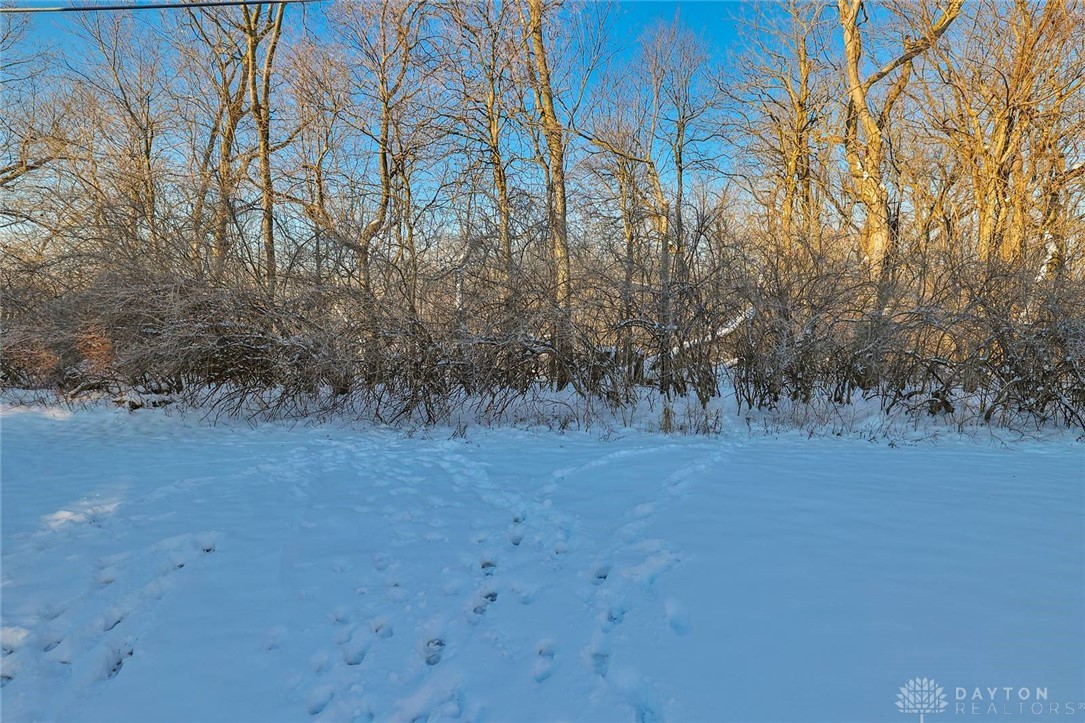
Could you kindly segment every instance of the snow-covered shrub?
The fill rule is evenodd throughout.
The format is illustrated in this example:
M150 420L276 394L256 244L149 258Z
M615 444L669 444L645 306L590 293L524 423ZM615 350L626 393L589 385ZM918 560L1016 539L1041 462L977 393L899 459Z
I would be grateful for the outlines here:
M624 295L624 282L600 269L573 310L574 344L560 351L552 335L561 318L547 299L545 267L510 295L499 284L456 304L425 303L392 289L377 298L354 285L293 283L272 296L256 284L142 271L105 271L73 290L25 297L34 301L21 309L5 308L0 365L3 386L57 389L69 399L97 391L118 398L159 396L232 414L287 416L343 412L392 423L433 423L473 417L488 422L545 417L544 409L586 425L601 411L631 421L649 393L659 393L661 407L649 412L668 429L706 431L719 424L708 404L730 385L740 410L808 407L831 412L859 402L879 406L889 415L937 415L957 424L1065 424L1085 428L1085 292L1080 281L1036 279L1027 272L956 260L913 266L901 263L887 278L875 279L863 265L811 243L783 254L755 238L739 239L674 285L672 327L658 324L660 297L652 287ZM437 298L454 298L447 277L434 272L426 292ZM685 423L659 414L686 407Z

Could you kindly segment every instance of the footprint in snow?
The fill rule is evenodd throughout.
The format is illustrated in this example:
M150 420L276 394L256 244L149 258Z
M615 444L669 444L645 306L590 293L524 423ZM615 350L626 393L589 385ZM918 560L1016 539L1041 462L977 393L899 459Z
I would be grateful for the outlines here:
M274 650L280 647L288 632L285 626L279 625L273 627L269 630L265 639L264 649L269 651Z
M374 634L383 639L387 639L393 637L393 628L391 623L385 619L381 618L373 621L371 626Z
M61 605L46 605L39 611L41 616L46 620L50 621L54 620L66 612L67 608Z
M4 626L0 628L0 651L5 658L20 648L30 635L30 631L24 628L16 626Z
M332 663L331 656L325 651L320 651L312 656L310 659L311 666L315 674L322 675L326 673L331 667Z
M107 632L111 631L124 621L128 613L113 607L107 614L102 626L102 631Z
M590 654L591 666L594 672L601 677L606 678L609 666L610 654L604 651L595 651Z
M144 585L139 591L139 595L146 600L160 600L166 592L166 586L161 577Z
M397 602L403 601L406 597L406 593L401 585L398 581L394 581L388 589L386 594L389 600Z
M683 636L689 633L690 626L684 608L679 602L673 599L667 599L664 604L665 619L672 630L676 635Z
M510 586L511 592L518 597L520 603L524 605L528 605L534 602L539 592L539 586L532 584L527 584L522 582L513 582Z
M664 719L660 706L659 696L653 685L642 677L633 669L617 669L608 680L613 690L626 700L633 708L636 723L661 723Z
M550 677L553 673L555 652L551 641L547 640L543 640L538 643L537 648L537 654L538 658L535 664L533 674L534 679L537 683L541 683Z
M488 591L482 595L481 599L472 610L477 615L483 615L486 611L490 604L495 602L498 597L498 593L495 591Z
M309 714L314 716L320 714L327 706L331 701L334 696L334 688L331 686L322 686L315 689L310 695L307 702L307 709Z
M600 585L607 580L611 570L610 564L604 564L596 569L592 577L592 584L596 585Z
M187 556L182 555L178 552L174 552L169 555L163 571L168 572L171 570L180 570L185 568L188 562Z
M369 640L352 640L345 641L341 646L344 662L349 666L355 666L360 664L365 658L368 653L370 645Z
M442 659L445 643L441 638L435 638L428 641L425 646L425 661L428 666L433 666L439 663Z
M662 717L651 707L646 705L638 704L633 707L635 707L636 723L662 723Z
M122 669L127 659L134 655L134 649L129 643L120 648L112 650L106 659L105 672L105 680L116 678Z
M614 605L607 610L605 620L603 627L605 631L613 628L622 623L627 611L623 606L618 605Z
M582 662L593 672L602 678L607 678L610 662L610 645L607 636L602 633L596 633L590 643L581 650Z

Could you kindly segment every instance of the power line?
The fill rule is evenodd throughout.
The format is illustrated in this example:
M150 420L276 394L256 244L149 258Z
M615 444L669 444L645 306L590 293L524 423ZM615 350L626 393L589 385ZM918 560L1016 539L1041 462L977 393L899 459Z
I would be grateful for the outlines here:
M0 7L0 14L7 13L43 13L66 12L91 12L187 8L233 6L261 4L261 0L194 0L189 2L133 4L93 5L75 6L37 7ZM280 5L300 3L321 2L326 0L264 0L267 4Z

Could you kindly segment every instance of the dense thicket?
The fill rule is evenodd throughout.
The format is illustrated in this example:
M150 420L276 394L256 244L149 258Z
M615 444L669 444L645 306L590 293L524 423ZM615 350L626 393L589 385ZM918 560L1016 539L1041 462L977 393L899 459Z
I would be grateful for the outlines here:
M491 419L547 388L623 408L654 388L667 404L682 396L701 404L732 388L740 409L877 400L887 409L1007 424L1046 422L1085 427L1085 47L1085 11L1077 2L907 2L720 6L741 16L741 44L726 55L676 18L632 41L620 35L622 6L526 0L442 3L378 0L365 3L269 4L142 13L85 13L48 35L22 15L2 15L3 124L0 139L0 266L3 300L2 385L57 389L65 395L132 390L278 415L344 408L384 420L440 421L466 406Z

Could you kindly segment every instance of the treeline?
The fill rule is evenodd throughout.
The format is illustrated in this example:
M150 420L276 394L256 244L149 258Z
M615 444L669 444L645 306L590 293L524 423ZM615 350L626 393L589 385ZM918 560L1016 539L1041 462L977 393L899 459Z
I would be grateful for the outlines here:
M373 1L68 14L47 36L26 15L4 14L0 51L3 112L0 142L0 240L3 304L2 385L58 389L65 395L130 389L282 415L347 408L381 419L440 421L465 404L494 417L512 402L551 388L622 408L653 388L668 403L681 396L706 403L727 387L742 409L878 399L884 408L998 423L1045 422L1085 427L1085 10L1079 2L1014 0L721 4L719 12L741 15L737 47L723 53L679 17L624 38L621 5L523 0L472 2Z

